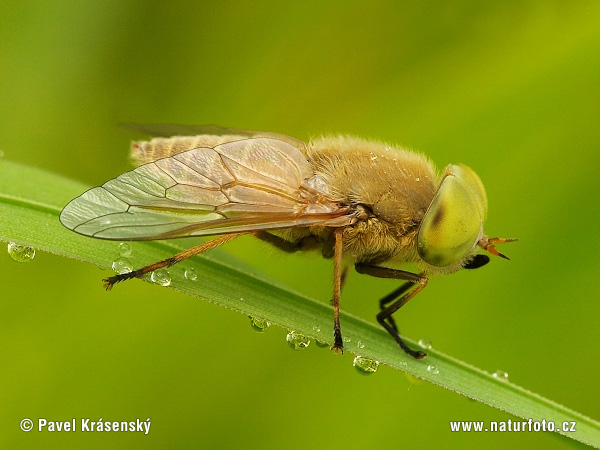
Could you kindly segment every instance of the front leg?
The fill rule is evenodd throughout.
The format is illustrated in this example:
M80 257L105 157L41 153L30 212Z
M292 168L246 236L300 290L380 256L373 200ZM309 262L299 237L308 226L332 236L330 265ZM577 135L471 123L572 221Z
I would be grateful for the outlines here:
M400 336L395 322L392 315L412 298L425 288L428 282L428 278L424 276L405 271L394 269L363 263L359 263L354 266L358 273L365 274L381 278L389 278L406 280L407 282L387 296L380 300L380 307L381 311L377 314L377 320L396 341L403 351L417 359L423 359L426 355L426 353L409 348ZM393 301L392 305L384 306ZM409 290L413 285L415 289Z
M389 294L379 300L380 311L384 311L389 303L393 302L411 288L414 287L414 283L409 281L403 284L398 288L393 291ZM397 333L398 331L397 326L393 317L390 315L387 319L388 322Z

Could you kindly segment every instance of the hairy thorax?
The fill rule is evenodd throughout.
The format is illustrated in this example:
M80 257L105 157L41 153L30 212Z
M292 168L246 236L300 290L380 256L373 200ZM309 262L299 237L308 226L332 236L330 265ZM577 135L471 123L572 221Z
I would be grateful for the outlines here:
M425 156L397 148L352 137L341 136L319 138L310 142L306 148L305 153L317 176L321 178L329 190L329 196L342 205L348 205L364 211L366 217L345 228L343 233L344 255L356 262L381 263L392 259L400 263L417 260L416 238L419 226L434 196L438 182L434 167ZM323 246L323 254L327 257L333 244L332 229L324 227L311 227L303 235L316 237Z

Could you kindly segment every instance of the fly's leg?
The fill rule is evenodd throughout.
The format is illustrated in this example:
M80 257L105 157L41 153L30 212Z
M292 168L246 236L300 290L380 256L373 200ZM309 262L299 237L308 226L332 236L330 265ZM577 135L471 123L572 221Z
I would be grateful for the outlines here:
M169 267L183 260L194 256L198 254L212 249L238 237L249 232L243 232L224 235L202 244L181 252L171 257L130 272L113 276L103 279L105 283L104 286L107 291L112 289L115 283L134 278L139 278L148 273L161 268Z
M382 298L379 303L381 311L376 316L377 320L396 341L403 351L417 359L423 359L426 355L426 353L409 348L400 336L395 322L392 315L411 299L425 288L428 282L428 278L424 276L400 270L362 263L355 264L357 272L381 278L388 278L406 280L407 282L402 285L386 297Z
M398 288L379 300L380 311L384 311L387 305L395 300L405 293L408 290L414 286L414 282L406 282ZM396 333L398 333L397 325L392 315L390 315L387 319L389 325L393 328Z
M334 230L333 255L329 254L329 257L333 256L334 260L334 291L331 301L334 311L334 343L331 349L336 353L343 353L343 341L341 333L339 314L341 291L346 281L349 267L348 266L342 267L342 228ZM315 244L310 236L297 242L291 242L265 231L254 231L253 235L264 242L268 243L285 252L292 253L302 249L309 248Z
M281 237L263 230L258 230L250 233L260 240L273 246L282 251L289 253L293 253L302 250L309 250L319 248L319 241L313 236L307 236L293 242L287 240Z
M342 270L340 278L340 296L346 282L349 269L349 265L345 265ZM333 296L330 300L330 304L332 304L333 306L334 300Z
M342 257L343 241L342 237L343 229L338 227L334 232L335 241L334 246L334 277L333 284L334 288L333 297L334 321L334 343L331 349L336 353L343 353L343 341L341 331L339 316L342 282Z
M388 307L376 315L378 321L394 338L400 347L409 355L417 359L423 359L427 353L409 348L400 336L395 323L392 317L393 313L399 309L407 302L417 294L424 289L427 284L428 279L423 276L424 280L417 285L414 289L408 292L398 299Z
M340 278L340 290L342 290L346 282L348 274L349 269L349 265L345 265L342 270Z
M263 230L259 230L252 233L255 237L268 244L272 245L282 251L289 253L294 253L302 248L302 241L292 242Z

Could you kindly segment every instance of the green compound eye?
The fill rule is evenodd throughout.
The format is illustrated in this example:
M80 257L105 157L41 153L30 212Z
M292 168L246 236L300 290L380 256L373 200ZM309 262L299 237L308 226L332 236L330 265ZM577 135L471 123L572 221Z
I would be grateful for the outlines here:
M480 180L473 170L463 165L449 165L446 169L438 191L429 207L421 224L418 236L418 254L428 264L438 267L448 267L460 261L471 252L482 235L482 231L487 212L487 199L484 188Z

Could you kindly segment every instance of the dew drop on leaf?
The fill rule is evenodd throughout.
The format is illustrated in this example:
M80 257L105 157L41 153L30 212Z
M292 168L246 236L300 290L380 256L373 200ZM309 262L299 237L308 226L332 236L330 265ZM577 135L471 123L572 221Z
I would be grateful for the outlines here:
M150 278L152 282L153 282L162 286L169 286L171 283L171 277L169 273L166 269L158 269L154 271L153 271Z
M431 340L427 339L428 338L423 338L418 341L418 344L421 348L429 350L433 349Z
M375 373L378 369L380 363L377 361L363 356L357 355L353 361L353 365L359 374L364 375L369 375Z
M435 375L439 374L439 369L435 366L434 365L430 365L427 367L427 371Z
M252 329L258 332L263 332L271 326L271 323L265 319L260 318L251 316L249 316Z
M28 262L34 259L35 255L35 249L31 247L17 244L11 241L8 245L8 253L12 259L18 262Z
M498 370L492 374L492 377L497 379L501 381L508 382L509 377L508 373L501 370Z
M131 248L129 244L125 243L120 243L118 246L119 253L121 257L130 257L131 255Z
M131 272L133 270L133 266L130 260L124 257L121 257L114 261L113 260L112 267L111 265L113 271L117 274L122 274Z
M193 268L186 268L184 272L184 277L189 280L191 281L195 281L197 278L197 273L195 269Z
M303 334L296 331L291 331L286 335L286 340L288 344L292 349L296 350L300 350L308 347L311 341L309 337L308 337Z

